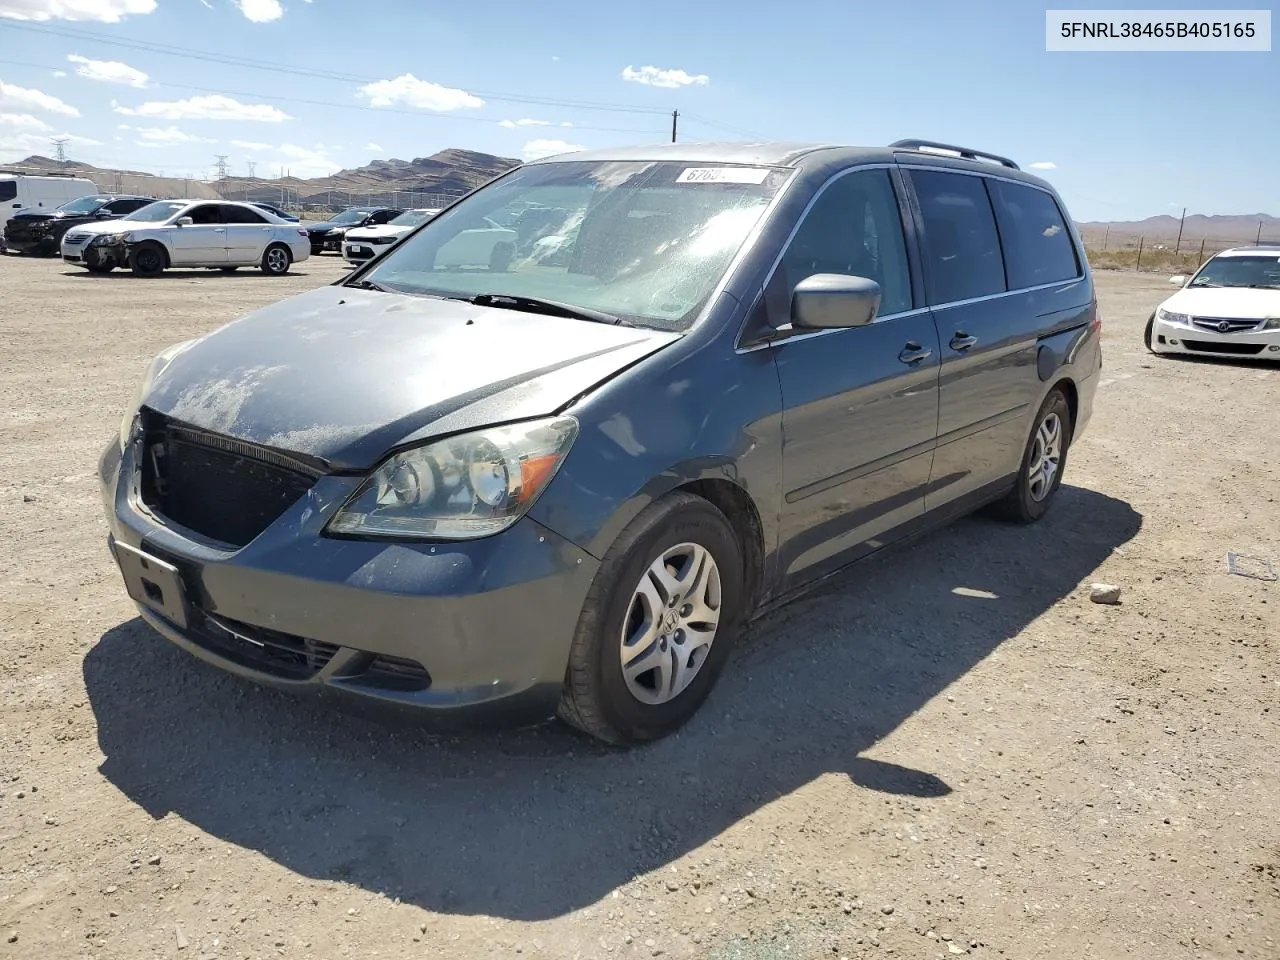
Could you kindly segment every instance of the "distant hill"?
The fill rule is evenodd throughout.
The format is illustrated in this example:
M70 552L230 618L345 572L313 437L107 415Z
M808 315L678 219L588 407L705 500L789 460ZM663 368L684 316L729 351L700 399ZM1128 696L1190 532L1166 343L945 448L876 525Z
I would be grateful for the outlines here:
M430 156L406 161L398 159L377 160L358 168L342 170L332 176L317 178L231 178L209 181L156 176L140 171L108 169L74 161L62 162L35 154L18 163L0 165L4 170L34 173L57 173L85 177L94 181L102 191L147 195L163 199L173 198L253 200L281 204L294 209L337 209L358 204L397 206L426 205L462 195L520 164L518 160L460 149L447 149Z
M1243 215L1188 215L1183 226L1182 240L1184 245L1192 241L1198 243L1202 240L1244 244L1253 242L1258 238L1260 226L1263 241L1280 242L1280 217L1259 213ZM1085 222L1076 224L1087 242L1099 242L1107 235L1113 242L1144 237L1147 243L1175 241L1178 236L1179 217L1160 215L1137 221Z

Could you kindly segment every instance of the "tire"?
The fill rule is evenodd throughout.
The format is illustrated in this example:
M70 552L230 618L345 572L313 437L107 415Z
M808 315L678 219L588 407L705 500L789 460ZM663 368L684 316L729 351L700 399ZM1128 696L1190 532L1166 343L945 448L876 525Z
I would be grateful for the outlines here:
M1153 337L1153 330L1155 314L1153 313L1147 322L1143 333L1144 344L1147 350L1152 353L1155 353L1152 343Z
M99 251L90 249L85 251L83 262L87 270L92 273L103 274L109 273L114 270L116 265L114 258L106 257Z
M264 253L260 266L263 273L272 276L282 276L288 273L292 262L292 255L288 247L283 244L277 243L269 245Z
M1039 521L1049 510L1058 492L1066 465L1074 425L1072 420L1069 402L1060 388L1056 388L1049 393L1037 414L1022 457L1015 486L1003 500L994 505L995 512L1004 519L1014 522L1027 524ZM1044 487L1043 468L1036 475L1035 468L1047 460L1043 453L1046 437L1056 436L1057 457L1052 476ZM1042 436L1042 429L1047 429L1048 433Z
M164 250L159 244L152 242L138 244L129 254L129 266L134 274L140 276L156 276L163 272L166 266L166 256Z
M728 657L744 617L743 560L738 538L723 513L702 498L679 491L648 506L627 527L607 553L587 595L572 644L559 713L561 719L594 737L615 745L633 745L665 737L686 723L706 700ZM672 578L694 588L686 597L703 601L696 606L679 598L674 609L650 572L665 556L677 572ZM628 659L633 666L652 662L654 667L629 679L624 676L623 658L626 636L640 637ZM681 674L668 668L682 660L689 671L675 695L657 689L664 678L680 684ZM709 619L697 620L700 605L702 614L719 613L708 644L696 644L696 637L707 634ZM700 564L708 557L713 561L720 588L715 590L715 575ZM670 615L666 634L661 633L663 620ZM659 626L647 632L643 624L654 622ZM642 648L654 651L651 657L640 652Z

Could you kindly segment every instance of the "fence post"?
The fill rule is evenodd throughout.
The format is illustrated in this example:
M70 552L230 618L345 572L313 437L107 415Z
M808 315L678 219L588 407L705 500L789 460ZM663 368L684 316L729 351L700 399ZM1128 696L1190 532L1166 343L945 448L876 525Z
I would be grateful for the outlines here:
M1199 255L1198 262L1202 264L1204 260L1205 239L1202 238Z
M1103 250L1104 252L1108 249L1109 233L1109 226L1108 226L1104 235L1104 243Z
M1140 236L1139 245L1135 267L1135 271L1140 271L1141 260L1144 238Z

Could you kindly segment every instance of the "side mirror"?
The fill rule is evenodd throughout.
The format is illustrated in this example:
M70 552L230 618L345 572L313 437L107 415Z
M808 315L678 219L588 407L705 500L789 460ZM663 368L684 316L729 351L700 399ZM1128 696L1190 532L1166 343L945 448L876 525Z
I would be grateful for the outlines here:
M791 315L792 327L800 329L820 329L854 327L868 324L873 321L880 305L882 293L880 285L875 281L864 277L834 274L815 274L804 279L797 286L792 296Z
M176 222L177 226L181 227L192 226L194 222L193 218L189 216L180 217Z
M1169 282L1172 284L1183 286L1189 281L1190 277L1182 274L1171 276Z
M98 211L95 215L97 219L109 219L114 218L115 214L109 211Z

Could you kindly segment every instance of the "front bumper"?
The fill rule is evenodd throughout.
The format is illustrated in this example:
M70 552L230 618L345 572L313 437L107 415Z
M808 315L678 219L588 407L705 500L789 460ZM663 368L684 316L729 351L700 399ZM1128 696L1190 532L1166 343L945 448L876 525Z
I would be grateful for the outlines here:
M348 700L449 725L534 723L555 715L576 624L599 561L527 517L499 536L462 543L386 542L322 537L323 526L362 478L326 476L246 547L232 550L153 516L139 500L134 445L122 452L114 441L104 453L98 466L113 553L119 543L142 551L178 569L186 601L185 626L150 603L136 603L144 619L170 641L217 667L259 683L299 693L345 696Z
M352 263L362 263L372 259L388 248L391 244L379 245L366 241L346 241L342 246L343 258Z
M1280 361L1280 330L1243 329L1231 332L1222 332L1191 323L1171 323L1156 316L1152 326L1151 347L1155 353L1234 359L1254 359Z
M26 255L50 256L56 254L59 248L59 244L57 240L51 237L39 234L28 233L15 236L8 235L4 236L4 244L7 250Z

